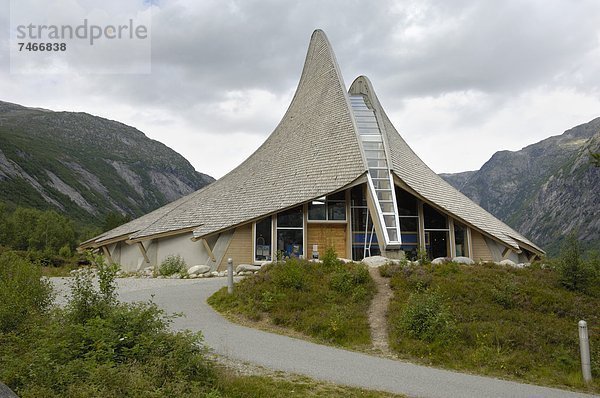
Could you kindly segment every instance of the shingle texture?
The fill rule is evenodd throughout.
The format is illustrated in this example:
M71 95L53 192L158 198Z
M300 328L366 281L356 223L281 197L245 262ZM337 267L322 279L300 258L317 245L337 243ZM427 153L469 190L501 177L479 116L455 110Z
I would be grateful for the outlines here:
M348 96L330 45L324 33L318 30L313 33L297 91L284 117L268 139L243 163L224 177L202 189L84 243L82 247L98 245L112 239L143 239L166 233L192 229L195 237L202 237L305 202L340 189L366 175L367 168L360 147ZM349 91L360 86L375 109L390 158L390 166L394 174L425 199L439 206L460 219L518 250L520 242L542 252L537 246L478 206L439 177L419 159L397 132L380 105L367 78L359 76Z
M194 235L200 237L282 209L287 208L342 188L361 176L366 170L361 154L344 84L328 40L323 32L318 30L313 33L301 78L293 100L282 120L262 146L238 167L225 176L201 190L108 233L97 241L132 232L131 239L141 238L195 226Z
M383 125L391 160L391 168L393 173L421 196L471 225L489 234L515 249L519 250L519 242L523 243L542 252L544 251L476 204L445 181L429 168L413 151L403 139L394 127L384 111L367 77L361 76L352 83L367 87L367 95L379 118Z

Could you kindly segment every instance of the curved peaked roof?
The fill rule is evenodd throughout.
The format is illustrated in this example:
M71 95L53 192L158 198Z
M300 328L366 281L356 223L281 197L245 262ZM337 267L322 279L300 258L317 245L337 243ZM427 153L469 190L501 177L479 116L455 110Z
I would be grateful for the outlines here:
M366 95L376 113L378 120L383 121L383 130L390 159L390 168L395 175L423 198L456 216L463 221L491 235L514 249L519 250L520 243L543 253L543 250L476 204L440 177L425 164L408 145L399 134L389 119L379 101L368 78L360 75L353 83L349 91L353 93Z
M323 31L316 29L311 38L302 74L294 97L282 120L265 142L239 166L217 181L193 193L128 223L83 243L81 247L95 247L119 240L139 241L167 234L192 231L195 238L203 237L328 194L343 188L366 176L368 170L360 146L356 124L342 77L330 44ZM463 221L517 250L519 246L542 253L540 248L477 205L443 180L420 160L398 133L383 110L368 79L362 76L355 80L349 91L353 94L364 94L375 111L387 150L389 164L393 174L424 199L454 215Z
M194 228L194 236L201 237L258 217L322 196L347 186L366 172L356 133L355 123L350 108L345 86L329 41L323 31L317 30L312 35L303 70L297 90L287 111L280 123L266 141L244 162L219 180L192 194L143 217L108 232L87 243L98 244L128 234L130 239L140 239L174 231Z

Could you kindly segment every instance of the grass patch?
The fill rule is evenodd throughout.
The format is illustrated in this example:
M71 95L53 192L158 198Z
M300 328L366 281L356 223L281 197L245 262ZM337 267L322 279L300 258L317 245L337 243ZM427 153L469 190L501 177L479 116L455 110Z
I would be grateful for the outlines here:
M392 397L396 395L330 384L295 375L238 376L233 369L217 365L211 357L203 343L201 334L188 332L170 332L169 326L172 319L151 302L127 304L117 301L114 282L116 267L104 264L101 256L92 256L91 261L98 269L98 289L92 281L92 272L83 268L72 279L72 293L65 308L51 308L52 289L48 281L41 277L40 267L13 252L0 253L0 375L0 379L21 397L83 397L211 397Z
M597 381L600 375L600 298L593 295L568 290L561 283L561 274L558 270L537 268L515 269L494 265L464 266L451 263L437 266L407 266L393 274L390 282L395 295L389 307L390 346L400 357L426 364L549 385L564 386L598 392L600 388L596 381L586 388L580 374L579 350L577 321L584 318L589 324L593 374Z
M209 298L208 303L220 312L241 315L252 321L260 321L266 319L275 325L289 328L322 342L350 348L365 348L371 345L367 311L376 289L365 265L354 263L345 264L331 257L322 263L315 263L304 260L291 259L265 266L256 274L236 284L233 295L228 295L226 288L222 289Z
M238 376L232 375L226 369L220 373L221 376L217 385L218 391L220 395L213 395L216 397L266 397L281 398L296 397L300 398L307 397L327 397L338 398L355 397L376 398L400 397L402 396L384 392L367 390L318 381L302 376L283 374L264 376Z

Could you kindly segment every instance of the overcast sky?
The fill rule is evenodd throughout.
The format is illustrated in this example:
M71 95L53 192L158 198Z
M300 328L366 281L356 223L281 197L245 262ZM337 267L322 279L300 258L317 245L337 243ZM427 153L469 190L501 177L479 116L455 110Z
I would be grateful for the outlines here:
M130 62L122 53L115 57L93 56L82 57L65 73L16 73L10 69L11 26L9 0L0 0L0 100L55 110L81 111L117 120L137 128L185 156L197 170L218 178L239 164L264 141L281 119L297 86L311 33L316 27L324 30L331 41L347 87L359 74L369 76L383 106L403 138L435 172L455 172L478 169L497 150L515 150L600 116L600 0L478 1L270 0L190 0L186 1L62 0L77 17L79 11L104 16L102 21L118 23L130 15L151 15L151 73L93 73L87 67L112 66ZM44 10L37 5L54 3L49 1L14 0L33 23L58 23L66 18L64 10Z

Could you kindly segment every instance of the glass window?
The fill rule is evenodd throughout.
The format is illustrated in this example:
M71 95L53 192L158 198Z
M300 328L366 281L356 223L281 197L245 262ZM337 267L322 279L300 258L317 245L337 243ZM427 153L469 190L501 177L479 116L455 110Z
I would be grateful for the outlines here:
M328 205L328 219L331 220L345 220L346 218L346 213L345 202L328 202L327 207Z
M400 224L400 228L402 232L406 231L411 232L417 232L418 230L418 217L400 217L399 220Z
M346 211L345 192L343 191L325 197L316 199L309 203L308 208L308 219L312 221L329 220L343 221L346 220Z
M326 220L327 216L326 203L325 198L321 198L314 200L310 203L308 207L308 220Z
M366 206L352 207L352 259L356 261L361 261L365 256L373 256L381 254L377 239L377 238L369 212Z
M367 206L367 203L365 194L364 189L365 185L359 185L352 188L351 189L350 195L351 199L351 207L362 206Z
M448 257L448 244L449 240L447 231L430 231L425 233L429 240L427 247L428 256L431 260L439 257Z
M303 210L301 206L282 212L277 215L277 250L281 252L284 257L299 257L304 254L303 247L303 237L304 233L303 224Z
M255 226L255 261L271 261L272 221L271 216L257 222Z
M345 201L345 192L343 191L341 191L327 196L327 200L330 201Z
M298 227L303 228L303 211L301 206L295 208L282 212L277 215L277 224L278 228L281 227Z
M419 242L418 221L418 216L400 216L399 221L401 232L402 243L401 250L403 250L407 259L413 261L417 259L418 255Z
M424 225L425 229L447 229L447 220L446 216L436 210L432 207L427 204L423 204L424 220Z
M378 190L377 192L376 190L378 200L381 201L390 201L393 203L392 198L392 191L390 190Z
M277 250L281 252L284 257L299 257L303 255L303 229L299 229L277 228Z
M417 199L412 195L408 192L396 186L395 191L398 210L400 216L418 216L417 203Z
M466 228L455 220L454 224L455 242L455 246L456 256L461 256L468 257L468 250L466 232Z

